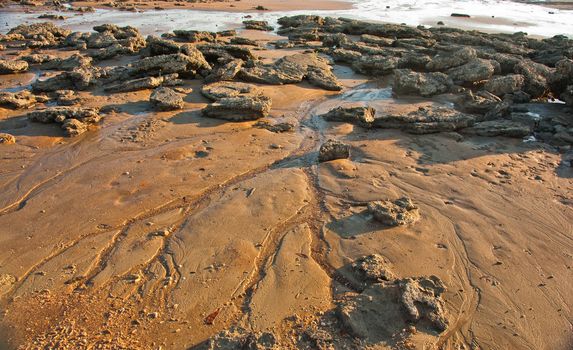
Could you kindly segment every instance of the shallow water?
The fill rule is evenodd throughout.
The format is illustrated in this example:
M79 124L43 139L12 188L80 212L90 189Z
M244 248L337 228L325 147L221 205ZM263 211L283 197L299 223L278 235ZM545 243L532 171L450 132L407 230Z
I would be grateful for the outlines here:
M153 10L137 13L125 11L98 9L95 13L75 14L65 13L69 18L61 24L75 30L88 30L95 25L105 23L113 23L119 25L131 25L137 27L145 34L157 34L176 29L189 29L215 31L241 27L241 22L248 16L258 20L266 20L275 26L279 17L302 14L312 14L325 16L346 17L365 20L433 26L439 21L444 21L446 25L468 29L478 29L491 32L509 32L524 31L532 35L543 36L551 36L559 34L573 35L573 11L555 9L543 6L496 0L451 0L447 1L427 0L391 0L382 2L378 0L353 0L355 8L344 10L303 11L235 12L191 10L187 9L177 9L157 11ZM17 24L39 22L38 13L0 13L0 33L4 33ZM472 18L454 18L449 15L455 12L469 14Z

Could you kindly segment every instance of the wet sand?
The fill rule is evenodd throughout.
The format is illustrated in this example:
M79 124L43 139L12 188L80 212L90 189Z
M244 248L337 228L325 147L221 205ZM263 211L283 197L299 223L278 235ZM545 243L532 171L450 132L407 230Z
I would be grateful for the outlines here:
M57 125L33 123L22 117L27 111L0 108L0 131L15 135L17 144L0 146L0 322L7 348L85 348L89 345L109 349L189 349L236 325L254 332L272 332L281 342L276 348L304 348L297 343L304 330L318 328L332 331L334 349L375 348L401 348L402 344L358 344L334 322L336 304L361 291L349 282L348 266L359 257L375 253L387 258L398 278L437 275L447 287L444 297L449 325L444 333L419 332L410 336L406 348L558 349L569 349L573 343L571 332L573 276L573 168L566 166L559 151L548 145L501 137L462 136L454 132L418 136L395 130L367 129L347 123L325 121L320 115L338 106L372 106L385 113L406 114L423 106L446 105L438 99L394 97L388 79L372 79L353 72L348 66L334 65L333 71L343 85L342 93L322 90L306 83L276 86L256 84L274 102L268 121L293 123L295 132L275 133L256 127L254 121L235 123L203 117L200 112L210 101L200 94L201 79L185 79L180 91L187 91L181 111L155 112L149 102L150 90L109 94L100 87L80 93L83 107L114 107L100 124L81 136L68 139ZM373 220L364 203L397 198L407 194L420 207L421 219L414 224L388 228ZM351 145L351 158L317 163L319 145L331 137ZM1 75L0 90L16 91L26 88L42 72ZM284 10L304 6L344 6L348 4L264 1L268 8ZM304 50L268 48L254 52L266 62ZM274 34L245 30L240 35L263 43L278 38ZM101 66L125 64L136 57L123 57L101 62ZM194 8L223 9L229 3L195 4ZM245 11L259 2L242 1L233 10ZM542 113L564 113L561 108L534 107ZM68 57L77 51L43 50L47 53Z

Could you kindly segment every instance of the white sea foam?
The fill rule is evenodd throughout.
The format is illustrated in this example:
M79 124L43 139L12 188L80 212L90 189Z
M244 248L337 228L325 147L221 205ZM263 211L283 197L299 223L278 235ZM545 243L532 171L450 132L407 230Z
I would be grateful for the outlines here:
M131 25L139 28L145 34L155 34L178 29L189 29L214 31L232 28L239 28L247 15L258 20L266 20L275 25L279 17L290 15L307 14L340 17L346 17L365 20L416 25L434 26L440 20L449 26L470 29L478 29L491 32L508 32L525 31L532 35L549 36L560 34L573 36L573 11L554 9L543 6L497 0L364 0L352 0L355 5L353 9L330 11L309 11L251 12L247 13L233 12L186 10L181 9L157 11L147 11L139 13L101 9L93 13L71 15L64 13L71 17L61 24L75 30L90 30L95 24L112 23L120 25ZM39 22L38 13L18 13L2 12L0 16L0 32L4 33L18 24ZM449 17L453 12L469 14L471 18L463 18Z

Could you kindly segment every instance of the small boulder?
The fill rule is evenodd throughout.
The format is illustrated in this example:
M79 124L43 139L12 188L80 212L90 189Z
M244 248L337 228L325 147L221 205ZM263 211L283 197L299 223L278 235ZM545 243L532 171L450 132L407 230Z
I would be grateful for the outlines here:
M260 119L267 116L270 112L272 104L272 100L268 97L263 95L239 95L235 97L224 97L209 105L202 110L202 114L207 117L235 121L244 121Z
M23 72L28 70L29 67L28 62L21 60L8 60L0 59L0 74L11 74Z
M161 87L154 90L150 97L150 101L154 107L160 110L164 111L175 110L183 108L184 102L182 96L173 90L167 87Z
M452 79L445 74L437 72L431 73L421 73L406 69L396 69L394 72L394 83L392 89L396 94L403 95L417 95L427 97L448 92L453 85Z
M396 226L410 224L415 222L420 219L419 208L407 197L403 197L393 201L376 201L368 203L368 210L373 216L376 221L388 226Z
M525 79L523 75L517 74L510 74L503 76L496 76L491 79L484 85L484 89L489 92L497 96L502 97L507 94L516 92L521 90L523 87Z
M16 138L13 135L5 133L0 133L0 144L13 144L16 142Z
M345 122L358 125L365 127L370 127L374 119L376 111L373 107L353 107L347 108L341 107L337 107L322 116L326 121L341 122Z
M492 77L495 71L495 65L491 61L482 59L475 59L461 66L449 69L447 72L448 76L454 81L462 84L466 84L478 82L486 80Z
M350 146L339 141L330 139L322 144L319 150L319 154L318 161L321 162L325 162L333 160L341 159L345 159L350 157Z
M352 263L352 268L354 272L361 281L369 283L377 283L385 281L391 281L395 279L395 276L390 269L389 264L384 257L377 254L372 254L358 259Z
M270 26L267 21L249 20L244 20L243 23L246 29L256 30L265 31L270 31L274 30L274 27Z

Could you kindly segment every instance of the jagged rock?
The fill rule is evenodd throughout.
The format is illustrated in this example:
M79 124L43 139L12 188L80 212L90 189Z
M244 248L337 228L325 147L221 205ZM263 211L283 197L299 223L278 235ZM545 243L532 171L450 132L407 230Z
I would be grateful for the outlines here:
M133 53L133 50L125 47L118 43L114 43L114 44L105 48L100 49L94 52L90 52L88 55L92 58L97 61L101 61L113 58L117 56Z
M100 121L101 117L97 108L69 107L51 107L44 109L28 113L26 116L29 120L42 123L54 123L52 122L62 123L67 119L76 119L85 123L90 124L96 123Z
M376 110L371 107L355 107L347 108L341 107L337 107L322 116L327 121L341 122L345 122L358 125L365 127L370 127L375 117Z
M82 101L81 97L73 90L59 90L54 92L56 99L57 104L61 106L70 106L80 104Z
M461 48L457 48L452 51L442 52L432 58L430 62L427 63L426 68L431 71L445 71L445 70L463 65L476 58L477 58L477 53L475 49L470 47L463 47Z
M0 144L13 144L16 142L16 138L13 135L5 133L0 133Z
M6 60L0 59L0 74L11 74L23 72L28 70L29 66L27 62L22 60Z
M66 107L51 107L46 109L32 112L27 114L27 118L32 121L44 123L60 123L67 136L77 136L87 131L88 125L98 123L101 119L98 108Z
M358 295L342 302L338 305L337 313L343 325L350 334L362 339L371 344L391 342L395 336L412 324L420 331L432 334L436 332L441 333L447 329L448 323L444 309L444 304L441 296L446 289L439 278L432 276L430 277L408 278L391 283L377 283L368 288Z
M272 101L269 97L261 95L239 95L235 97L226 97L218 99L217 102L210 104L202 110L202 114L207 117L222 119L233 121L246 121L259 119L268 116L271 109Z
M373 216L376 221L388 226L396 226L410 224L420 219L419 209L416 205L415 206L409 197L403 197L393 201L376 201L368 203L368 210Z
M99 67L87 66L89 67L80 67L75 69L70 72L64 72L60 74L42 81L38 80L32 84L32 90L39 92L50 92L60 90L85 90L94 85L98 80L98 79L106 74L106 70Z
M474 94L471 90L467 90L467 91L463 93L456 103L460 110L467 113L478 114L486 114L496 108L502 101L500 98L493 94L486 91L479 91Z
M243 61L239 59L234 59L221 66L214 69L211 72L205 79L205 82L210 83L218 81L230 81L234 79L239 72L243 66Z
M256 60L257 58L248 47L234 45L220 44L202 44L197 46L197 48L204 56L208 61L214 64L219 64L228 62L234 59L240 59L244 61Z
M197 51L197 56L191 56L181 53L177 54L163 55L148 57L133 63L125 67L118 67L108 73L112 80L121 80L132 79L147 76L156 76L177 73L181 76L194 76L196 72L205 69L212 69L201 54Z
M391 270L388 263L385 258L377 254L372 254L358 259L352 263L352 268L354 272L361 281L368 283L375 283L394 280L395 276Z
M274 123L274 124L268 121L264 120L261 120L254 124L254 127L262 129L265 129L274 133L277 133L290 132L294 130L294 125L291 123L286 122L278 123Z
M393 39L386 38L373 35L365 34L364 34L360 36L360 41L370 44L372 44L383 47L390 47L393 45L394 41Z
M362 57L362 54L356 51L338 48L331 51L330 54L334 60L336 62L352 64L358 60Z
M487 136L491 137L498 136L503 136L517 138L522 138L531 134L532 131L530 126L524 122L501 119L502 120L492 120L475 123L472 127L467 128L462 131L464 133L482 136Z
M217 101L223 98L236 97L240 95L249 95L254 96L261 95L262 91L254 85L244 83L236 82L229 82L223 81L205 85L203 86L201 90L202 95L209 99Z
M345 159L350 157L350 146L339 141L330 139L322 144L319 150L319 154L318 159L319 162L325 162L338 159Z
M217 34L211 32L191 30L174 30L173 32L176 37L191 43L200 42L215 42L216 40Z
M184 102L182 96L171 89L166 87L162 87L154 90L150 97L150 101L154 106L156 108L163 111L174 110L183 108Z
M275 29L267 23L269 22L264 21L250 20L244 20L243 23L246 29L256 30L267 31L271 31Z
M447 72L448 76L455 82L458 82L463 84L468 83L473 83L482 81L488 79L492 77L495 71L495 67L491 61L482 59L474 59L469 62L461 66L449 69Z
M33 106L37 103L36 97L27 90L24 90L19 92L14 93L8 92L0 92L0 106L9 108L14 109L22 109L29 108Z
M500 76L496 76L491 79L484 85L484 89L489 92L497 96L502 97L506 94L513 93L521 90L524 84L525 79L523 75L517 74L509 74L511 75Z
M29 55L21 56L20 59L29 63L30 64L41 64L50 62L54 60L58 59L58 57L54 55L46 54L31 54Z
M520 63L524 59L521 57L516 55L497 53L491 57L495 60L500 64L501 72L503 75L507 74L514 73L516 65Z
M259 45L257 42L257 41L250 39L242 37L234 37L230 39L229 43L233 45L242 45L253 46L258 47Z
M453 85L451 78L446 74L437 72L431 73L420 73L405 69L394 69L394 79L393 90L396 94L409 95L418 95L427 97L448 92Z
M525 80L523 91L529 94L533 98L537 98L543 96L548 92L549 88L547 80L553 73L549 67L532 61L522 61L515 66L515 73L521 74L524 76Z
M180 45L174 41L165 39L150 35L146 38L147 47L151 56L181 53Z
M41 47L55 46L71 33L72 31L55 26L52 22L44 22L42 23L37 23L29 25L23 24L11 29L8 33L8 35L19 35L28 41L27 46L32 48Z
M362 74L374 76L381 76L386 75L392 73L397 66L400 58L394 57L390 57L382 55L363 55L357 60L353 62L352 67L354 70Z
M73 137L82 134L87 131L88 127L86 124L76 119L72 118L68 119L67 119L62 122L62 128L67 136Z
M399 59L397 63L396 67L400 69L409 69L417 71L423 71L427 65L431 60L429 56L416 53L408 53L403 55Z
M105 91L117 93L118 92L127 92L143 90L148 89L154 89L160 86L173 86L181 83L181 80L178 79L178 74L174 73L163 76L157 77L149 77L131 80L113 85L107 86L104 89Z
M474 116L459 112L451 108L441 107L421 107L417 110L407 114L393 115L382 115L376 118L372 124L373 128L385 128L398 129L415 134L426 134L447 131L455 131L472 125L475 120Z
M338 91L342 89L342 86L332 72L331 68L327 61L315 54L296 54L281 58L271 65L266 65L258 63L251 67L244 67L240 70L239 77L243 80L253 82L276 85L288 84L301 82L304 78L314 85L329 90Z
M65 71L71 71L77 68L90 66L92 63L92 58L84 56L80 54L75 54L65 59L57 58L49 61L42 64L42 68L47 70L54 69Z

